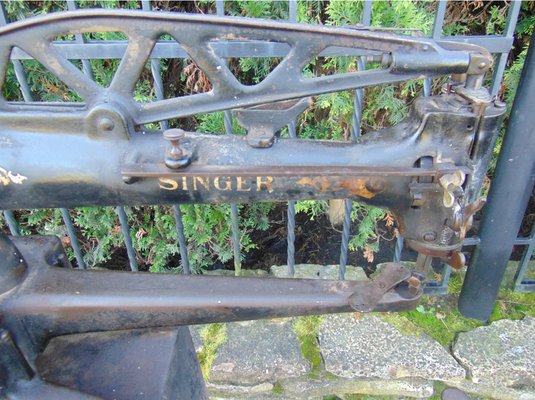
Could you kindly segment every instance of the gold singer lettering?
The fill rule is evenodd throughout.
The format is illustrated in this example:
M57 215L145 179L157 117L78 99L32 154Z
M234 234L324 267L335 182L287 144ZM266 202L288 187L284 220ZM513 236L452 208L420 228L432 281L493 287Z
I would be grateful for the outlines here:
M186 191L192 190L195 191L226 191L249 192L255 192L266 191L269 193L273 193L273 186L274 178L270 176L244 177L238 176L205 177L201 176L184 176L175 178L159 178L159 187L164 190L175 191L173 190Z

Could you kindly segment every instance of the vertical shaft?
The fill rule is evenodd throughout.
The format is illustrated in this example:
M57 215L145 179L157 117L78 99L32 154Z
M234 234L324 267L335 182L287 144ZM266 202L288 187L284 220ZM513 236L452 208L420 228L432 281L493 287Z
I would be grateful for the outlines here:
M467 272L459 300L459 309L463 315L485 321L490 317L512 248L528 202L535 179L535 114L532 109L535 98L535 36L533 34L521 78L518 87L509 122L489 194L488 200L481 223L480 245Z

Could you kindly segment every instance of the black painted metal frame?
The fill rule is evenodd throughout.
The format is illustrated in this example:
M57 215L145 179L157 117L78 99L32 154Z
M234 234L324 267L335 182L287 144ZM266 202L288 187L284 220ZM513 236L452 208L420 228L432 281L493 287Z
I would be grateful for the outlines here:
M490 94L497 93L511 44L516 20L520 7L520 2L513 2L510 6L507 18L507 25L503 36L463 37L441 38L442 27L447 3L441 0L438 4L433 33L433 39L461 41L484 46L490 51L498 54L498 58ZM90 66L87 60L94 58L108 58L121 54L126 45L119 43L84 43L81 35L77 35L74 43L59 45L62 51L69 51L72 57L78 56L83 57L84 72L91 76ZM231 42L214 44L223 56L275 56L284 54L287 49L284 44L263 42L242 44ZM157 97L163 98L162 83L156 58L170 56L181 57L180 49L174 43L157 43L151 55L154 59L151 64L156 89ZM517 239L515 244L526 245L526 254L517 272L517 289L532 291L534 287L522 278L533 249L533 234L531 238ZM293 276L294 254L293 248L294 232L294 204L292 200L288 204L288 256L289 276ZM126 215L123 207L118 207L117 211L125 237L125 242L132 270L137 270L135 252L131 243ZM19 60L28 57L22 52L14 52L12 58L25 100L31 101L31 92L25 82L24 71ZM239 228L239 218L236 204L231 204L232 215L233 241L236 269L240 269ZM61 209L79 267L84 268L83 259L67 209ZM347 256L347 248L350 227L349 212L346 212L343 228L340 262L340 276L343 277ZM176 204L174 207L181 252L184 263L184 271L188 273L187 250L180 219L180 207ZM445 265L442 282L429 282L425 292L438 294L446 292L449 273L449 268ZM354 128L352 132L353 140L358 136L361 115L362 91L357 89L355 96ZM17 235L18 229L11 211L4 211L4 216L13 234ZM370 54L359 50L351 52L346 49L330 50L329 56L342 54L364 56ZM364 3L363 24L369 24L372 10L370 0ZM290 21L295 20L297 2L289 0ZM399 236L394 260L398 262L403 244L403 238ZM216 1L218 15L224 15L224 1ZM231 114L226 112L226 133L231 132ZM465 245L478 245L479 238L466 238ZM295 136L295 127L291 122L288 127L290 136ZM429 95L430 81L424 83L424 92ZM69 9L76 9L75 1L67 1ZM143 1L143 9L150 10L150 2ZM345 209L349 211L352 203L347 199ZM365 61L361 58L360 67L365 68ZM161 124L162 128L166 127L165 120Z
M120 385L118 398L130 398L138 388L132 382L141 383L150 391L149 398L172 396L180 398L206 398L189 332L175 325L356 310L360 312L404 310L415 306L422 293L423 275L391 262L373 282L174 276L72 270L66 257L57 238L19 236L18 227L11 211L3 212L14 240L0 236L2 278L0 282L2 327L0 334L0 376L4 385L21 396L49 395L58 398L107 398ZM300 195L287 189L299 177L312 198L328 198L338 193L360 199L393 209L402 223L409 245L420 252L418 267L427 267L434 255L460 268L459 250L473 213L482 205L476 200L484 172L468 164L475 160L484 164L504 108L481 89L482 71L489 67L485 53L469 46L448 45L448 41L425 41L360 31L344 33L368 48L367 41L378 41L384 50L392 52L387 71L376 71L366 76L377 78L374 83L397 82L408 78L451 72L467 73L445 96L420 99L406 125L390 129L392 143L411 138L417 143L411 149L399 152L401 163L391 165L372 150L378 142L386 154L394 148L377 131L344 148L352 153L364 149L368 154L358 166L348 165L339 147L340 166L327 145L286 140L285 147L306 147L308 154L326 153L317 165L284 164L279 148L268 153L280 169L258 156L246 172L234 170L236 153L249 160L258 147L271 147L275 127L248 135L247 143L230 138L185 137L187 143L212 155L221 144L227 149L227 157L212 165L200 156L194 161L202 163L176 173L177 163L188 163L178 143L185 133L169 130L165 121L160 126L171 143L164 164L151 162L162 146L154 139L140 140L147 163L123 163L121 188L127 205L139 202L135 190L125 188L138 180L160 177L160 188L175 191L173 178L220 175L236 178L237 191L230 195L205 194L201 201L244 200L251 196L239 194L244 177L254 177L246 191L255 185L259 198L296 199ZM464 244L477 245L475 260L468 270L459 305L463 314L482 319L488 318L534 180L535 144L530 138L535 123L528 118L530 97L535 87L535 53L532 42L509 128L500 159L480 238L467 238ZM291 98L277 79L281 74L272 74L272 94L266 95L263 85L249 91L233 83L230 75L217 81L217 71L226 69L202 48L203 42L191 42L189 50L204 57L197 60L218 84L215 104L192 100L162 101L157 106L140 106L132 115L137 124L195 112L228 109L230 93L239 96L241 106ZM68 65L49 61L64 51L86 59L103 56L90 49L106 49L112 57L123 44L85 43L78 33L75 44L50 44L36 38L30 52L57 73L66 72L63 78L80 91L90 107L108 94L92 86L90 64L83 62L85 76L68 69ZM293 97L326 91L322 84L335 84L332 90L356 87L353 140L358 139L362 92L358 72L349 84L348 75L316 80L297 90ZM3 200L8 205L26 193L26 204L32 204L29 194L39 202L62 197L46 190L41 198L31 185L18 192L9 187ZM133 134L129 129L120 130L112 107L97 116L97 128L115 135ZM154 382L155 374L142 375L131 368L117 370L142 357L144 367L159 362L158 369L167 371L166 379ZM343 280L346 265L351 200L346 200L339 275ZM137 67L130 71L127 64L111 89L127 93L141 63L130 58ZM125 209L121 206L116 209L122 227L132 271L137 270ZM190 273L179 205L173 206L184 271ZM231 204L232 225L236 272L240 267L238 206ZM528 290L530 283L521 280L534 245L533 236L520 242L528 247L517 273L517 287ZM288 243L289 275L293 276L294 202L288 201L289 228ZM80 268L85 267L67 208L61 212ZM26 57L23 51L11 53L25 101L32 101L19 60ZM294 41L292 49L297 66L321 50L322 44L298 50ZM506 60L503 37L493 49L501 51L492 88L494 95ZM2 103L3 111L23 110L26 127L32 126L32 105ZM417 51L428 52L422 64L394 49L410 45ZM422 156L431 150L428 146L437 147L448 162L436 161L429 165ZM225 57L254 50L231 43L219 49ZM234 29L270 29L270 25L235 20ZM293 107L301 108L292 102L285 115L291 138L295 138ZM329 196L307 176L329 176ZM150 60L159 98L163 98L157 60ZM438 39L446 5L440 2L434 32ZM511 34L519 5L512 3L506 32ZM428 285L429 292L444 291L449 271L445 266L443 283ZM154 196L146 184L140 194L160 203L172 197ZM178 50L168 43L155 43L157 54ZM97 362L97 375L86 375L84 368L87 362ZM270 56L285 49L255 43ZM365 177L357 188L344 186L347 178ZM265 166L271 166L270 176L281 177L280 187L266 178ZM161 18L194 25L200 18ZM221 30L228 29L224 20L206 18ZM297 37L306 30L288 25L283 27ZM360 58L359 69L364 71L367 52L355 52ZM473 38L465 42L492 45L488 38ZM237 117L243 124L252 110L240 110ZM155 38L133 36L150 47ZM231 134L232 114L226 112L226 129ZM79 124L75 108L64 112ZM120 14L108 13L96 16L117 20ZM16 131L17 124L4 117L3 123ZM472 173L469 183L462 188L465 172ZM335 32L332 44L346 44ZM94 204L115 202L100 196ZM330 33L315 28L305 35ZM176 111L172 107L183 104L193 108ZM295 18L295 2L290 2L290 16ZM370 2L365 5L365 19L370 18ZM430 94L429 77L424 84L426 96ZM429 227L440 229L440 241ZM465 155L471 143L475 143L469 158ZM70 14L84 22L85 14ZM277 39L281 25L269 37ZM411 156L417 156L419 164L413 166ZM47 19L60 28L60 20ZM20 176L7 175L14 183ZM218 2L218 13L222 12L222 2ZM505 231L508 240L499 237ZM421 178L435 178L433 183Z

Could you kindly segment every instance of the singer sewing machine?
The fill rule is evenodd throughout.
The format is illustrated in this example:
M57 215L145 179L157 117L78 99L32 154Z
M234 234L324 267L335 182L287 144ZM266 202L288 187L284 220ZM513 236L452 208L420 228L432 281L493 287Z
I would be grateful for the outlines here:
M79 103L10 102L0 98L0 209L92 206L269 201L348 198L391 210L408 245L422 255L441 258L456 269L464 265L461 245L475 212L481 208L480 189L504 109L481 85L493 59L485 49L471 45L389 33L365 28L339 28L237 18L114 10L90 10L55 14L10 24L0 30L0 77L3 81L12 52L23 52L38 61L82 98ZM372 282L348 281L188 276L69 269L69 261L56 237L0 237L0 394L62 398L130 398L141 384L148 398L202 398L206 396L189 333L183 326L191 324L351 311L396 311L414 308L423 292L424 275L392 262ZM396 126L363 135L354 143L279 138L276 133L310 105L312 95L440 75L451 76L441 95L417 98L408 118ZM133 89L161 34L169 34L213 83L208 93L144 103L133 100ZM68 60L84 58L74 47L56 38L95 31L123 32L129 42L112 44L109 51L124 51L124 56L109 88L99 86ZM227 66L221 40L236 46L245 41L272 43L287 49L283 60L262 82L251 86L242 85ZM175 129L156 131L145 128L149 123L210 112L231 109L248 135L206 135ZM332 48L363 49L377 68L319 77L304 77L302 68L313 58ZM151 365L151 371L141 373L132 365Z

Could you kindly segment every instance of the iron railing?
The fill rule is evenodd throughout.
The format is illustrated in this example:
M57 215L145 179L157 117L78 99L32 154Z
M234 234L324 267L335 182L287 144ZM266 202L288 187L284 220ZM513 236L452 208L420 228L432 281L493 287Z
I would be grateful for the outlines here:
M438 1L432 35L433 39L460 41L486 47L497 58L490 87L491 95L496 95L499 90L506 66L521 5L521 2L514 1L509 4L505 29L503 35L468 36L442 37L448 1ZM82 35L76 34L75 43L71 43L60 50L69 52L68 59L78 59L82 61L83 72L89 77L94 78L89 60L100 58L121 58L126 44L119 42L97 42L85 43ZM217 45L221 54L226 57L272 57L283 56L287 50L279 44L267 42L243 45L238 48L231 42L220 41ZM187 58L188 56L176 42L170 43L158 42L151 54L150 66L157 100L164 100L164 84L160 68L159 58ZM525 278L529 262L535 247L535 226L528 238L516 238L514 245L526 247L515 275L515 289L519 291L535 291L535 281ZM344 208L345 212L341 237L339 272L340 279L344 278L348 257L348 246L350 238L352 200L345 200ZM287 254L288 276L293 276L295 271L295 201L289 201L287 205ZM186 238L182 221L182 213L180 204L174 204L173 208L183 270L187 275L190 270ZM240 228L239 213L236 203L231 203L231 223L234 266L237 271L241 269ZM29 58L26 53L14 51L11 58L24 101L33 101L32 95L21 60ZM124 207L117 207L116 212L120 222L131 270L137 271L136 253L131 240L128 219ZM79 242L74 229L69 210L62 208L61 213L72 247L78 268L86 268ZM363 89L356 89L354 96L353 125L351 132L351 140L356 140L360 136L364 95ZM427 294L443 294L447 292L450 269L449 265L442 265L442 280L428 282L426 289ZM366 68L365 59L366 51L358 51L354 49L339 49L330 55L347 55L358 56L358 67L361 71ZM12 235L20 235L20 230L12 210L3 210L3 216ZM372 17L372 1L366 0L363 5L362 24L370 25ZM396 263L403 257L403 238L398 235L393 258ZM296 0L288 0L289 21L296 22L298 5ZM225 133L232 134L232 115L230 111L225 111ZM480 243L479 237L469 237L464 242L464 246L477 249ZM216 0L217 15L225 15L225 0ZM423 94L428 97L431 93L431 80L427 79L423 84ZM291 122L288 126L289 137L296 138L296 122ZM151 10L150 1L141 1L141 8L146 11ZM76 2L71 0L66 3L69 10L77 9ZM0 17L0 24L6 24L6 16L3 8ZM167 129L168 121L160 121L160 129Z

